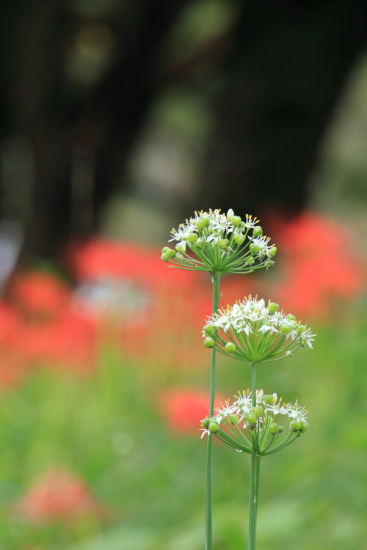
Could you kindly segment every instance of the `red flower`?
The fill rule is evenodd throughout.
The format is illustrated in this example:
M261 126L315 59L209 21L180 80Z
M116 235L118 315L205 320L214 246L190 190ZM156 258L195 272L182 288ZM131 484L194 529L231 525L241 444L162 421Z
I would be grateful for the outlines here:
M83 479L76 475L60 468L54 468L39 478L35 480L25 495L18 504L17 508L24 517L30 521L38 523L51 523L60 520L64 520L73 521L85 516L100 517L102 510L95 500Z
M195 390L187 390L178 388L174 389L170 388L160 396L160 406L161 412L166 422L168 429L173 433L185 434L192 432L199 434L200 424L201 420L208 416L209 406L209 393L205 391ZM218 406L221 398L217 396L215 406Z

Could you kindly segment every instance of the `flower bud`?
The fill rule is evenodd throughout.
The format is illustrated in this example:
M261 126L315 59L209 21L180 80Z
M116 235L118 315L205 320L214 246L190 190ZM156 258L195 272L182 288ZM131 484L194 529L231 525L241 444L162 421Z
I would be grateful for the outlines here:
M213 338L209 337L206 337L204 341L204 347L209 348L213 348L215 345L215 340Z
M289 427L291 431L300 431L301 429L301 422L296 420L294 420L290 423Z
M218 246L223 249L226 249L227 246L229 241L228 239L219 239L218 242Z
M234 215L234 213L233 209L229 209L227 213L227 219L230 221Z
M279 433L282 433L284 431L284 427L283 426L279 426L278 429Z
M205 228L209 225L209 220L206 218L199 218L196 223L196 227L199 231Z
M270 302L268 305L268 310L270 313L274 313L275 312L279 309L279 305L276 303Z
M258 253L259 253L260 249L260 247L258 245L251 243L249 247L251 254L254 255Z
M203 428L208 429L210 423L210 419L208 418L204 418L206 419L201 420L201 424Z
M253 237L258 237L262 235L263 233L262 227L260 226L255 226L253 229Z
M245 235L240 234L236 234L238 235L235 235L234 240L237 245L242 245L245 240Z
M269 433L273 435L277 434L279 430L279 427L277 423L271 423L269 426Z
M244 418L247 423L250 424L255 425L257 420L257 415L252 412L250 413L245 414Z
M238 415L234 414L232 414L228 416L228 419L230 423L234 425L238 423L239 421L239 419Z
M300 425L300 432L303 433L307 430L308 426L308 422L304 419L302 419L302 421L301 419L299 423Z
M231 342L228 342L225 346L225 348L224 348L227 353L232 353L237 349L235 344Z
M219 431L220 431L220 427L216 422L210 421L208 428L210 432L215 433Z
M186 250L186 243L182 242L180 243L178 243L175 247L176 251L183 254Z
M271 257L275 256L277 252L277 247L273 246L268 249L268 256Z
M232 216L231 221L233 225L234 227L235 225L235 227L240 225L242 220L241 221L241 217L237 216Z
M217 328L212 325L206 325L203 330L204 330L204 332L207 336L211 336L217 333Z
M189 243L195 243L198 239L198 235L195 233L189 233L188 237L187 239Z
M253 407L251 413L255 414L258 417L262 415L263 415L264 411L263 407L260 405L256 405L258 406Z
M276 403L277 399L277 394L274 393L273 395L264 395L263 397L263 401L265 404L272 405Z

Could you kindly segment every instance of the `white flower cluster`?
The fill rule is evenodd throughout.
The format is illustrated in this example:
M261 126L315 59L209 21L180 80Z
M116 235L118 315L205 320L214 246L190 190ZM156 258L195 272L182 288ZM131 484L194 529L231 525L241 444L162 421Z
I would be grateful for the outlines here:
M238 450L250 453L253 443L256 447L258 455L264 456L278 451L294 441L298 437L307 431L308 426L307 415L308 411L297 403L282 403L282 398L278 399L277 394L264 395L263 390L256 390L256 400L254 405L252 393L248 390L239 394L231 405L228 400L217 409L214 417L202 420L202 437L207 434L213 434L227 444ZM283 421L284 426L278 424L277 414L285 417Z
M208 319L203 331L205 347L216 347L221 351L236 358L251 362L259 362L275 360L290 356L296 350L305 345L312 348L312 343L315 335L311 333L311 330L297 321L294 315L279 311L279 305L271 302L266 306L263 299L258 300L251 297L219 311ZM217 332L222 331L223 335Z
M273 245L269 245L270 238L263 236L262 228L258 224L258 220L246 214L244 221L230 209L227 214L223 214L218 210L211 210L195 212L195 216L171 231L172 237L169 241L178 241L174 250L164 246L162 253L162 260L171 262L175 265L187 269L226 272L246 273L260 267L268 267L274 264L272 259L278 249ZM186 253L188 248L198 257L199 261Z

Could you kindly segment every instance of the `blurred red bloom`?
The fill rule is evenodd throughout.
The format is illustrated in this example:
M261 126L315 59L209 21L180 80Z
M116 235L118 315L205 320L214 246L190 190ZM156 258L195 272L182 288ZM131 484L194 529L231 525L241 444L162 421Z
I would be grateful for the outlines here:
M61 468L54 468L37 479L34 482L17 505L17 509L24 517L30 521L38 523L51 523L60 520L64 520L73 521L83 517L100 517L102 514L102 508L95 500L85 482L82 478Z
M209 394L207 391L195 390L188 390L177 388L170 388L160 396L160 409L170 432L175 433L184 434L192 432L199 434L201 420L207 417L209 408ZM215 402L215 406L219 406L221 397L217 396Z
M357 296L365 287L366 268L351 250L350 241L343 227L335 221L327 219L312 213L305 213L291 222L283 223L278 219L273 221L275 232L275 238L280 251L278 265L283 273L283 283L274 286L272 293L272 299L277 299L283 308L300 316L326 316L329 312L335 298L351 298Z

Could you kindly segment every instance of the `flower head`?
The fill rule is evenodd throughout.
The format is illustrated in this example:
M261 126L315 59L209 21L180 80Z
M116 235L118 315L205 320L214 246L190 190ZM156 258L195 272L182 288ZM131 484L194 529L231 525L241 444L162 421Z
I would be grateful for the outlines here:
M225 309L221 309L208 320L203 330L203 334L206 339L211 339L215 348L222 353L251 364L274 361L289 357L300 348L306 345L311 348L314 335L309 328L300 324L292 314L286 314L279 310L279 305L271 302L266 306L264 300L250 297L229 306Z
M308 412L297 403L291 404L282 402L282 398L278 399L277 394L264 394L263 390L257 390L255 400L249 390L238 394L232 404L227 401L216 409L216 414L211 418L202 421L203 435L212 433L225 443L238 450L251 453L253 443L255 445L258 456L263 456L274 453L291 443L306 431L308 427L306 416Z
M171 241L178 241L174 249L165 246L162 251L162 260L171 262L172 266L187 270L216 272L247 273L259 268L273 265L273 258L277 250L275 246L269 244L270 239L262 235L262 228L258 225L258 220L249 215L243 220L230 209L226 215L217 210L195 212L195 216L171 231L172 235ZM189 250L195 255L188 255Z

